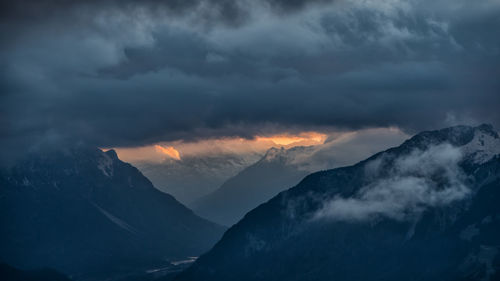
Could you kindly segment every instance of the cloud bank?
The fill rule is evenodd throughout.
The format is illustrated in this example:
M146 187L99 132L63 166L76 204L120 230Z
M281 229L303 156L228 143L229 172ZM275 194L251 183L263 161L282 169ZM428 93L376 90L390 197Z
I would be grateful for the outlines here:
M165 141L226 137L242 137L304 131L349 130L371 127L399 127L408 132L466 122L489 122L500 126L500 81L500 40L496 33L500 28L500 3L493 1L470 2L465 0L299 1L264 0L258 1L191 0L187 1L26 1L2 1L0 35L3 43L0 49L0 145L3 154L23 150L41 142L84 141L101 147L140 146Z
M421 213L430 208L445 206L454 202L465 199L471 192L464 182L463 176L457 163L463 158L461 150L448 144L443 145L433 146L424 151L416 150L408 155L395 159L393 164L389 171L383 171L388 175L380 178L381 169L386 169L382 160L377 159L367 164L366 176L374 178L374 182L362 188L352 198L343 198L338 196L326 203L322 209L315 214L315 219L326 219L338 221L371 221L378 218L388 218L396 220L406 220L418 218Z

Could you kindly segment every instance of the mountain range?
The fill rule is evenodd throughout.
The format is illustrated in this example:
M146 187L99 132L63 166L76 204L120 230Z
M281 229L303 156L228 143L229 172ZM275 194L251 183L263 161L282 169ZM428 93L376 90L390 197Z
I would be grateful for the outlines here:
M142 161L133 163L158 189L172 195L178 200L189 207L191 207L193 202L215 190L223 184L225 180L232 177L242 170L258 160L262 154L252 153L241 154L231 153L222 153L220 154L190 155L184 156L180 159L174 159L168 158L160 163Z
M286 189L294 184L310 172L302 169L291 161L293 156L305 153L305 150L310 150L314 147L296 147L288 149L280 148L282 149L273 148L269 149L262 159L242 171L222 184L220 188L196 201L192 205L193 210L201 216L223 225L231 225L235 223L245 215L249 211L271 198L282 190Z
M237 222L249 211L272 198L280 192L293 186L307 175L313 172L348 165L367 157L380 150L401 143L406 135L394 130L365 130L357 133L345 134L340 137L331 137L322 144L311 146L298 146L287 148L270 148L261 159L227 180L216 190L189 205L199 215L220 224L230 226Z
M79 145L68 148L49 148L30 153L24 160L12 167L0 170L0 260L16 267L29 268L51 267L78 279L102 276L109 278L115 273L146 269L163 265L169 261L198 255L209 249L221 236L225 228L197 216L173 197L156 189L135 167L120 160L113 150L104 152L97 148Z
M226 280L455 280L500 280L500 170L500 137L489 124L475 127L459 126L418 134L397 147L386 150L354 165L310 174L292 188L282 192L245 215L243 219L229 229L211 251L201 256L188 270L179 275L177 280L193 281Z

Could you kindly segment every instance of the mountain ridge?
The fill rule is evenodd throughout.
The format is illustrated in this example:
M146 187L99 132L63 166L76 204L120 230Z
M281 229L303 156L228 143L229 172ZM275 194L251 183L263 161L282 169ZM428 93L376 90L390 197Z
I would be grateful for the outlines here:
M500 211L496 202L500 196L500 158L498 154L499 142L498 134L489 126L482 125L476 127L460 126L419 134L399 146L376 154L354 165L314 173L307 176L296 186L283 192L246 214L242 220L228 230L212 250L198 259L192 267L179 276L178 280L324 280L335 278L337 280L398 280L412 278L416 280L462 280L477 279L494 280L499 277L498 246L499 242ZM496 141L489 159L476 157L478 150L457 154L457 150L475 140L479 146L487 139ZM375 177L367 178L371 165L377 161L378 172ZM408 190L403 183L415 184Z
M195 212L201 216L224 225L231 225L243 218L244 214L273 197L280 192L287 189L312 172L325 169L348 165L354 161L362 159L390 145L401 144L405 135L396 130L385 130L366 130L359 132L342 134L331 138L326 143L309 146L296 146L288 148L280 147L272 147L255 163L244 169L235 176L225 181L218 189L194 202L192 206Z
M233 177L228 179L215 191L201 198L193 204L193 208L196 213L211 220L224 225L231 225L237 222L243 215L254 207L264 202L276 194L304 177L308 172L300 169L294 165L288 165L288 152L301 149L301 147L296 147L286 150L283 147L279 149L275 148L270 148L260 160L246 168Z
M160 163L140 162L134 163L144 175L154 183L157 188L172 195L178 200L189 207L193 207L193 202L218 188L225 181L256 161L258 154L249 154L239 155L235 153L224 153L221 155L192 155L184 156L179 160L171 159L167 159Z
M1 258L10 264L21 267L51 267L74 276L106 275L161 264L166 260L189 256L196 256L209 249L225 228L197 216L173 197L156 189L146 177L135 167L120 160L113 150L105 152L93 147L76 146L69 148L50 149L33 153L21 163L7 170L3 170L0 180L2 186L0 190Z

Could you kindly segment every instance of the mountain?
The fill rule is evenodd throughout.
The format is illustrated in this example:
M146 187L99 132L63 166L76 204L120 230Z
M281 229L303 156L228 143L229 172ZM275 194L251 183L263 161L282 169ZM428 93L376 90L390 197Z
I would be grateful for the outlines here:
M220 154L190 155L184 156L178 160L169 158L160 163L144 162L133 163L146 177L152 181L155 187L174 196L178 200L190 207L192 202L220 187L222 183L259 159L261 155L254 153L240 154L222 153Z
M404 135L396 131L384 130L365 130L360 133L345 134L342 138L331 138L322 144L313 146L299 146L288 148L270 148L261 159L225 182L218 189L194 202L190 206L199 215L221 224L230 226L237 222L249 211L270 199L282 191L292 186L305 176L315 171L347 165L367 157L380 150L402 142Z
M294 156L302 154L307 150L312 150L314 147L295 147L290 149L282 149L273 148L269 149L262 159L242 171L222 184L220 188L192 204L193 210L198 214L211 220L224 225L232 225L242 218L245 213L271 198L281 191L291 186L309 173L307 170L302 170L300 166L293 163Z
M23 270L15 268L3 263L0 263L0 276L3 281L70 281L70 279L54 270L50 269L30 270Z
M0 170L0 259L16 267L27 268L50 267L77 278L101 275L108 277L115 272L124 272L161 265L173 259L197 256L210 248L220 237L225 228L199 217L171 196L158 190L133 166L120 160L113 150L105 152L93 147L79 146L68 149L44 149L30 155L16 166Z
M420 133L399 146L377 154L355 165L310 174L294 187L281 193L248 213L243 219L229 229L211 251L200 257L193 266L178 276L178 280L402 280L500 280L500 138L490 125L482 125L477 127L461 126Z

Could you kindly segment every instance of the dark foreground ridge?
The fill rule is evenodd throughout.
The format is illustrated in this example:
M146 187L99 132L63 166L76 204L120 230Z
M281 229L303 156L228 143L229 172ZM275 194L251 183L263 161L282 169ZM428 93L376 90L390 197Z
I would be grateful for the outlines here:
M107 278L124 272L135 271L144 272L148 269L164 266L169 261L198 255L208 250L222 235L224 228L199 217L168 194L159 191L134 167L119 160L114 151L103 152L97 148L77 146L69 149L44 149L32 154L16 166L0 171L0 259L18 268L53 268L77 279L102 276Z
M0 276L2 281L71 281L71 279L56 271L52 269L27 270L23 270L12 267L4 263L0 263Z
M400 146L377 154L355 165L311 174L294 187L281 193L266 203L249 212L241 221L229 229L212 250L198 259L196 263L178 277L181 281L241 280L496 280L500 279L500 138L490 125L482 125L477 127L460 126L420 133Z

